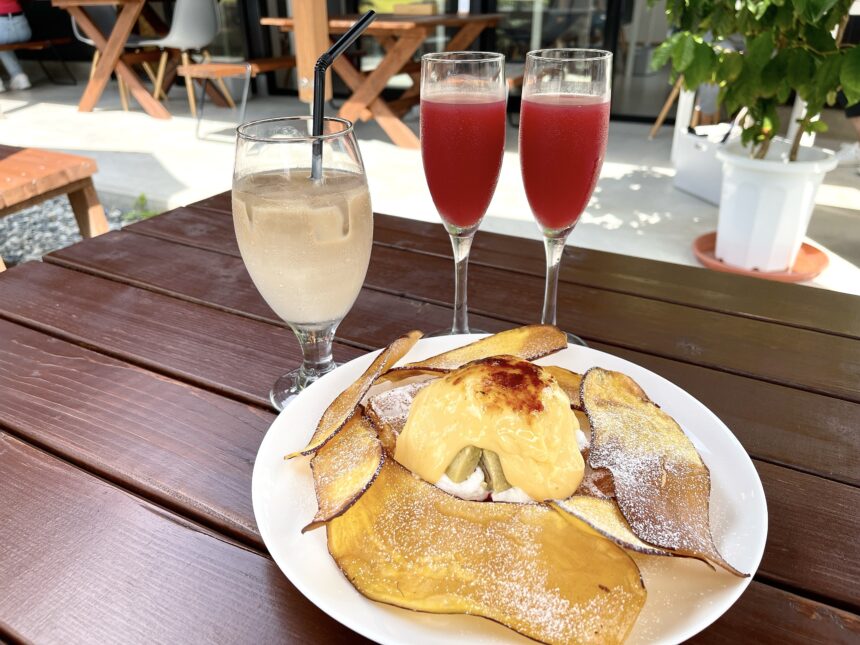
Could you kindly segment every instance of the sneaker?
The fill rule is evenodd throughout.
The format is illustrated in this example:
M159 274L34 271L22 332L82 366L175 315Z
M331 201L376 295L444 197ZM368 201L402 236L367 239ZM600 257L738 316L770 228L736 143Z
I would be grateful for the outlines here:
M860 165L860 143L856 142L849 144L842 144L840 148L834 155L837 160L839 166L849 166Z
M25 90L30 88L31 84L27 75L22 72L12 77L9 83L9 88L12 90Z
M0 82L0 92L5 92L6 90L6 88L1 79Z

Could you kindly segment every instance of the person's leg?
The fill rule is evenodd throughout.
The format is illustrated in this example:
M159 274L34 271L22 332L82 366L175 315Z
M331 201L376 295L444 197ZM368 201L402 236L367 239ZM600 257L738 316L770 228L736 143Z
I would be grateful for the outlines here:
M33 34L30 30L30 25L25 16L12 16L14 17L0 19L0 23L5 23L0 29L5 32L6 43L21 43L30 40ZM0 57L10 76L9 87L14 90L25 90L30 87L30 80L22 69L17 57L14 52L1 52L9 55Z
M13 19L6 17L0 17L0 44L7 44L15 42L20 42L17 37L17 25L13 24ZM10 51L2 51L0 54L0 60L11 78L18 74L22 73L22 69L14 53Z
M23 73L23 71L14 52L10 51L0 51L0 60L11 78L13 78L19 74Z

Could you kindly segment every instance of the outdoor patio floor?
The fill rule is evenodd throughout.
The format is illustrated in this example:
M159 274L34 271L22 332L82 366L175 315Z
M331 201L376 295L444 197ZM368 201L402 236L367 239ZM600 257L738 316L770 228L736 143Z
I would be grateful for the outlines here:
M116 86L112 82L94 113L77 113L76 104L84 86L64 87L40 83L30 91L0 94L0 144L58 149L88 155L97 159L100 170L94 181L106 205L128 208L140 195L145 195L150 208L158 211L183 205L229 188L233 159L232 129L236 113L207 106L203 132L214 133L198 141L183 89L175 88L167 105L175 118L164 122L147 117L132 101L132 112L121 111ZM683 264L698 265L690 247L695 237L716 228L716 207L677 190L671 185L674 172L669 157L672 127L664 127L654 141L647 141L648 125L612 121L607 156L595 195L569 242L576 245ZM860 295L860 180L854 168L840 168L826 176L809 231L810 238L831 252L831 266L813 284ZM356 126L369 178L373 203L376 211L422 220L438 221L423 175L419 151L396 148L373 122ZM538 239L523 190L518 167L516 129L510 127L500 183L481 229ZM247 119L307 113L307 107L292 97L251 98L248 107ZM417 112L408 115L407 123L417 129Z

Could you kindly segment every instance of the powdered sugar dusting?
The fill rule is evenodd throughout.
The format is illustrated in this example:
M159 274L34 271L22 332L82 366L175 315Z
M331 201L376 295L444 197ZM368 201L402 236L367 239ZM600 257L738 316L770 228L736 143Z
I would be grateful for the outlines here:
M619 548L603 538L578 529L557 512L541 504L490 504L458 500L410 474L395 462L387 461L376 483L345 516L329 525L332 554L358 589L373 598L412 608L475 614L491 618L536 639L552 643L619 643L630 629L645 599L637 568ZM361 538L352 528L339 531L343 520L361 528ZM345 545L339 540L351 535L357 544Z
M611 471L618 505L635 533L640 539L658 546L705 557L736 573L717 551L711 535L709 518L710 478L708 470L692 443L677 423L650 400L633 380L621 373L594 368L585 375L582 388L583 402L591 422L593 434L589 462L593 468L607 468Z

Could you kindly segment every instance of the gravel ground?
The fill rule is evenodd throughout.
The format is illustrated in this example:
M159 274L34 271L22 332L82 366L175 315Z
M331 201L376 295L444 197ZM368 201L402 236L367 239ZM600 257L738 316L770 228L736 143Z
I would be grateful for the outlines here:
M0 219L0 255L7 267L31 260L37 260L48 253L75 243L82 240L68 199L64 196L49 200ZM117 229L147 215L138 211L123 212L117 208L105 212L111 229Z

